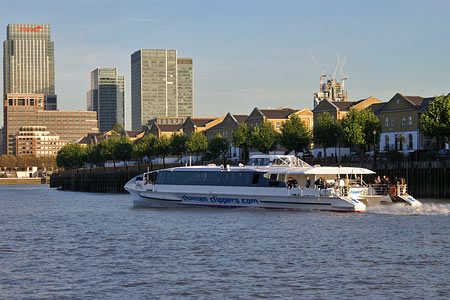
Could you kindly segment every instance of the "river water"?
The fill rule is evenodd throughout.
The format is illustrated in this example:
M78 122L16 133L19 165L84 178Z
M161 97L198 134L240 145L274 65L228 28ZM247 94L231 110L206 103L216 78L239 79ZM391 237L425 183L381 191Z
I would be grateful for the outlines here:
M420 211L409 207L385 207L358 214L349 213L311 212L240 209L133 209L128 195L95 194L59 191L43 186L0 186L0 299L450 299L450 201L433 202L428 200Z

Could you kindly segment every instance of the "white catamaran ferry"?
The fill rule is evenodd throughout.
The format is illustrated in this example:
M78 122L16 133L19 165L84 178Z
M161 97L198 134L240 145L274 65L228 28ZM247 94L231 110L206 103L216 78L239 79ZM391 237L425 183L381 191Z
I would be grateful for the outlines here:
M364 183L362 176L375 173L365 168L345 167L330 167L312 166L292 155L254 155L246 166L241 165L236 167L211 165L203 166L176 167L148 172L133 178L125 184L125 189L132 195L134 207L156 207L160 208L183 207L211 207L234 208L238 207L280 209L311 210L346 212L365 212L366 206L397 202L401 202L411 205L421 205L418 201L406 193L406 186L398 187L392 195L392 189L386 186L370 186Z

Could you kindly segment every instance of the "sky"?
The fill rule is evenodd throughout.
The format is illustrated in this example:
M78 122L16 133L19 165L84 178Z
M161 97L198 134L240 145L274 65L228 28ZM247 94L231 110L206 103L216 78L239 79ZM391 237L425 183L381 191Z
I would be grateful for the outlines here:
M192 57L194 62L194 117L222 116L229 112L236 114L249 114L254 107L265 108L289 107L297 109L313 107L313 95L318 89L321 70L325 69L328 76L334 73L338 55L347 58L342 74L350 79L345 82L350 102L372 96L386 102L397 92L407 95L432 96L450 93L450 20L448 16L450 1L401 1L367 1L363 0L319 1L234 0L222 1L207 0L203 1L105 0L48 0L34 1L22 0L0 5L0 33L6 40L6 25L16 23L51 24L51 37L55 46L55 84L59 110L86 110L86 93L90 88L90 72L97 67L117 67L120 75L126 75L126 128L131 129L131 89L130 76L131 54L138 49L177 49L179 57Z

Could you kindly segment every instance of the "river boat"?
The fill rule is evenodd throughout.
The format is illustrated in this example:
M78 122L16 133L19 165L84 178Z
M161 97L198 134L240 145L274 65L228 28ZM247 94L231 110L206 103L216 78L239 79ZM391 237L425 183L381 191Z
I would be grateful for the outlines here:
M257 208L331 211L342 212L363 212L368 205L375 205L391 203L396 201L414 205L421 203L403 192L403 188L398 190L398 197L392 197L384 193L385 187L375 187L364 184L363 175L375 174L370 169L351 167L322 167L318 165L312 166L292 155L254 155L246 166L240 165L235 167L214 165L177 167L151 171L133 178L123 187L132 195L134 207L156 207L161 208L184 207ZM313 183L319 178L325 179L321 186ZM342 184L344 176L348 178L348 186Z

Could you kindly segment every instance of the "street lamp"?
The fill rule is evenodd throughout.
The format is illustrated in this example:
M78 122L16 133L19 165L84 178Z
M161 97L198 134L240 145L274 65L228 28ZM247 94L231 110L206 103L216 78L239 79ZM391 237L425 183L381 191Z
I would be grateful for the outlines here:
M374 168L376 168L376 135L377 131L375 130L373 130L374 142Z
M335 162L336 162L338 161L336 153L337 143L337 134L335 131L334 135L335 149L334 157L335 155Z

